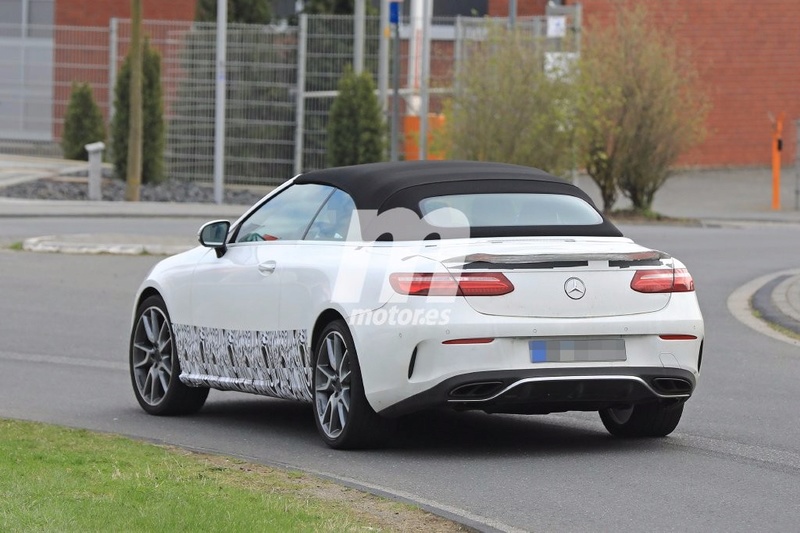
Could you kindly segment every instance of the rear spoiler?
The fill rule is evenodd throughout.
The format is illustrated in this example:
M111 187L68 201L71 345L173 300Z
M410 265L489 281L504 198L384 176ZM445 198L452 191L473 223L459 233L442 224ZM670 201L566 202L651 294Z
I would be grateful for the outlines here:
M447 266L457 266L461 265L465 268L546 268L585 266L591 261L608 261L610 267L651 266L661 266L663 260L672 258L667 254L656 249L636 252L618 253L610 252L563 254L565 253L506 255L498 255L481 253L447 259L443 263Z

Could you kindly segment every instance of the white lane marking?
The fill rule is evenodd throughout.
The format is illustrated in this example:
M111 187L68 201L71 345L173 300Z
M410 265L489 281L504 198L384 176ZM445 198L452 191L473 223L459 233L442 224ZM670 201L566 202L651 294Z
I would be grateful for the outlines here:
M654 439L650 442L681 448L688 451L697 450L716 453L727 456L733 459L742 459L800 470L800 453L763 446L685 433L674 432L664 439ZM597 418L590 418L581 413L572 412L570 413L554 413L547 415L546 419L557 421L561 425L573 428L588 429L587 424L601 432L605 432Z
M56 356L37 354L26 354L11 352L0 352L0 360L53 364L98 368L113 370L121 370L128 371L128 363L108 361L78 357Z
M667 439L666 444L684 448L694 448L758 462L788 467L793 469L800 470L800 454L792 452L763 446L746 444L712 438L679 433L673 433L671 438Z

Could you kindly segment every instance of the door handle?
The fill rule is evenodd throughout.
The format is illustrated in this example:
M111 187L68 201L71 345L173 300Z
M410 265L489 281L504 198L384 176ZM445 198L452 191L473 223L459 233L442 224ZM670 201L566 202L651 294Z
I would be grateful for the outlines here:
M267 275L271 274L275 271L276 265L276 261L265 261L267 262L259 263L258 268L259 272L263 275Z

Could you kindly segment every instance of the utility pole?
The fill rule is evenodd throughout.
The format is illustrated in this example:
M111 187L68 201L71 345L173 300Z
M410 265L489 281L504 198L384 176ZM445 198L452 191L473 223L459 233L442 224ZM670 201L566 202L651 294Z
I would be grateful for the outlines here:
M392 108L390 159L393 163L399 160L399 121L400 117L399 106L400 64L400 2L396 1L392 1L389 5L389 21L392 28L393 38L393 89Z
M131 0L131 33L130 56L131 62L129 126L129 131L127 165L127 180L125 197L127 201L139 201L142 169L142 149L143 129L142 106L142 44L141 33L142 11L141 0Z

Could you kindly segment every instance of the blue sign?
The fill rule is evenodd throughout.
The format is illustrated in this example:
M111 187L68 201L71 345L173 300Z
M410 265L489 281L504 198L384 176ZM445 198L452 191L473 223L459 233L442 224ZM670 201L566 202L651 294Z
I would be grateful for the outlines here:
M389 7L390 7L389 16L389 20L390 24L399 24L400 14L400 2L390 2Z

